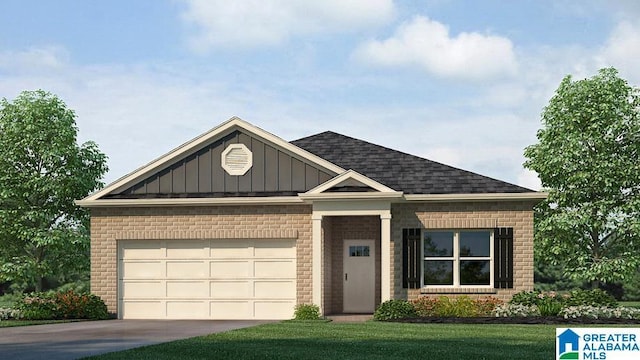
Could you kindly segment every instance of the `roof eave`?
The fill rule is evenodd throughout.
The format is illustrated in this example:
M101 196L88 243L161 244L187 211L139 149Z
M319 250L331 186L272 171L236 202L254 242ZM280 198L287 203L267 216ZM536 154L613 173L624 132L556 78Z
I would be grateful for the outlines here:
M235 197L213 198L190 198L136 199L120 199L76 200L75 204L82 207L93 208L122 207L155 207L178 206L221 206L244 205L275 205L298 204L304 204L303 200L296 196L280 196L276 197Z
M513 193L478 193L456 194L405 194L404 199L411 202L415 201L430 202L465 202L469 201L473 202L496 201L542 201L548 197L548 192L539 192L531 191L533 192Z

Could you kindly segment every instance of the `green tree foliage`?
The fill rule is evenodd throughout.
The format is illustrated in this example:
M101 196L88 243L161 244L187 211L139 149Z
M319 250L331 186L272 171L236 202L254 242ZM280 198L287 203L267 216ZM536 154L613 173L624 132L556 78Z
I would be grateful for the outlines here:
M640 261L640 98L638 90L619 77L615 68L601 69L593 78L576 81L566 76L542 114L543 128L537 132L539 143L525 148L526 167L538 173L543 185L549 192L549 198L539 206L539 216L536 226L536 257L546 262L563 266L571 278L593 283L621 281L635 273Z
M55 95L39 90L22 92L16 99L10 102L5 99L0 100L0 282L8 281L41 290L44 278L53 277L62 278L66 275L89 270L89 259L88 212L74 205L74 200L82 198L102 185L100 180L107 170L106 157L92 141L78 146L76 139L78 130L75 121L75 114Z

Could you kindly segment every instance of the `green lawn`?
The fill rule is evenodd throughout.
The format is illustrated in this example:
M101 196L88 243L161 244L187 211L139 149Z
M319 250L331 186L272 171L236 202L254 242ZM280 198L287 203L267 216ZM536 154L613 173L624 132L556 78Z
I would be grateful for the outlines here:
M334 323L282 322L151 346L98 356L94 359L314 359L392 359L548 359L553 358L555 349L555 326L539 325L474 325L452 324L408 324L371 322L355 324Z
M7 327L25 326L36 325L50 324L55 323L60 323L71 322L74 320L2 320L0 323L0 328Z

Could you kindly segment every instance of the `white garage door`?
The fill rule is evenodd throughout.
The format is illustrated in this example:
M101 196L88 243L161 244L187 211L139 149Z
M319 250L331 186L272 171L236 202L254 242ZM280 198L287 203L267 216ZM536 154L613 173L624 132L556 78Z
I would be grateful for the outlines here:
M296 298L296 259L295 240L257 240L231 239L227 240L128 240L119 242L119 317L127 319L292 319Z

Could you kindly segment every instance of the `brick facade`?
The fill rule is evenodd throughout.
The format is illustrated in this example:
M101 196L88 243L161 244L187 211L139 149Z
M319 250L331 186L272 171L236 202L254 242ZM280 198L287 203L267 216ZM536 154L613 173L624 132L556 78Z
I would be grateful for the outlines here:
M299 303L312 303L311 264L312 239L311 234L311 206L239 206L128 208L93 208L91 215L91 291L105 301L110 312L117 312L117 241L135 239L186 239L273 238L296 238L297 254L297 297Z
M392 204L392 261L391 268L393 298L414 299L421 295L445 295L450 296L467 295L473 297L488 295L494 296L506 301L510 299L514 293L524 290L533 290L533 210L534 202L511 201L513 202L478 202L456 203L432 203ZM423 289L402 289L402 248L402 228L444 229L456 230L461 229L492 229L496 227L512 227L514 231L514 289L485 289L472 291L461 289L435 289L427 291Z
M117 241L136 239L186 239L273 238L295 238L297 247L297 303L312 303L312 205L271 205L259 206L246 205L242 206L206 206L111 208L93 208L91 219L91 291L104 299L110 312L117 312ZM514 231L514 289L487 289L470 293L466 290L439 289L435 293L453 296L462 294L475 296L482 295L492 295L507 301L515 292L533 289L533 202L512 201L506 202L427 203L392 203L391 237L391 298L412 299L427 293L424 289L402 289L401 249L403 228L445 229L491 229L495 227L512 227ZM330 216L324 218L322 226L323 246L323 302L325 314L342 312L343 240L348 239L374 239L376 244L375 274L376 292L376 305L380 303L380 218L376 216Z

